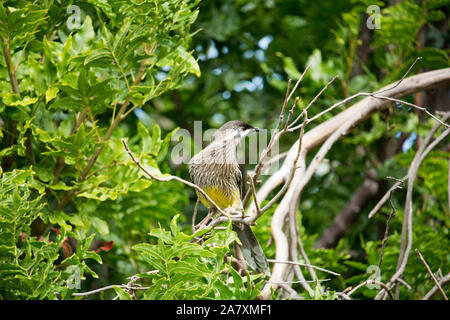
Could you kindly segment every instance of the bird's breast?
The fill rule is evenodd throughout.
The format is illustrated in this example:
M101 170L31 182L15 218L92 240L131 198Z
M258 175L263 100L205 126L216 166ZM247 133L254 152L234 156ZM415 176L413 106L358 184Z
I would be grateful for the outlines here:
M224 162L216 161L218 159L212 158L210 153L204 153L209 150L204 150L190 160L189 169L190 177L193 182L204 190L213 201L222 209L228 208L229 207L240 208L241 204L240 195L240 190L238 182L240 179L240 172L238 164L234 157L233 161ZM201 193L197 192L197 194L201 202L207 207L211 207L213 206ZM214 155L217 153L212 153Z

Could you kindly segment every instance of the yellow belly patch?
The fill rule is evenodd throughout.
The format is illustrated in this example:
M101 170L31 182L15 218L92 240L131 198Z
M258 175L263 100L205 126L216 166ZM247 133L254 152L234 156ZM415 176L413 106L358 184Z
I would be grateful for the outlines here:
M207 187L203 189L214 202L223 210L230 207L237 209L241 207L240 192L238 188L235 188L232 193L232 196L223 192L220 188L216 187ZM214 206L201 194L202 193L197 192L198 197L203 205L209 208Z

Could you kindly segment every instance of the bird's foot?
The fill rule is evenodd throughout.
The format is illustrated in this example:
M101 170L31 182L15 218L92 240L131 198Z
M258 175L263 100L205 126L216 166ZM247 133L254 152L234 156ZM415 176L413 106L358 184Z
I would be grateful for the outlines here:
M243 219L248 216L245 215L245 211L242 209L231 208L227 208L224 210L225 216L226 216L230 218L241 218Z
M227 217L241 217L243 216L243 212L234 208L229 207L231 208L225 208L224 212Z

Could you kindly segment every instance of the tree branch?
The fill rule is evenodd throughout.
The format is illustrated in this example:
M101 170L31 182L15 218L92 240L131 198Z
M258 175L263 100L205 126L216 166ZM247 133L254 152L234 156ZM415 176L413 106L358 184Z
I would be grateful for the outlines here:
M391 101L374 97L368 96L342 112L312 129L306 133L302 141L305 154L326 140L306 171L297 171L277 209L274 214L272 222L272 234L275 241L277 260L287 260L287 240L283 234L283 223L288 211L296 209L303 189L315 171L318 165L332 146L341 136L346 134L349 130L375 113L387 107ZM415 92L450 84L450 68L428 72L407 78L400 84L391 84L382 89L386 96L397 98ZM288 178L292 168L297 165L293 160L296 156L298 148L298 141L291 146L283 166L264 183L256 194L260 203L269 195L271 191ZM275 263L271 280L282 279L287 269ZM329 108L309 120L312 121L333 108L362 95L355 95ZM270 298L271 286L267 285L263 288L262 297ZM250 206L247 214L254 215L254 209ZM276 285L271 288L276 290ZM296 126L293 130L300 127ZM302 162L305 159L301 157Z
M124 138L121 139L121 140L127 152L131 158L144 173L152 179L162 182L167 182L173 180L178 181L196 190L202 194L220 213L226 216L227 215L209 196L203 189L193 183L190 182L176 176L171 175L163 177L158 177L149 172L134 156L128 146Z
M435 276L427 263L418 249L416 247L415 251L424 265L430 275L432 279L435 283L436 287L438 288L445 300L449 300L448 299L445 293Z
M428 300L438 291L438 287L436 285L421 299L424 300ZM445 285L446 283L450 282L450 273L447 274L447 275L442 278L439 282L439 286L441 287Z

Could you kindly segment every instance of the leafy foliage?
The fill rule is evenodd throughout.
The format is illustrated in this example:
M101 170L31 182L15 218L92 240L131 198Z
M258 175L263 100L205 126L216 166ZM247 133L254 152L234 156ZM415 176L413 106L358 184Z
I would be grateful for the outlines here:
M134 290L137 299L255 299L264 283L260 275L239 275L228 261L235 236L228 224L224 230L213 230L204 244L197 244L187 222L191 219L196 197L194 192L175 181L166 183L148 180L126 154L120 138L126 138L132 151L152 173L170 172L187 179L186 166L175 166L170 157L171 139L179 127L194 130L194 120L202 120L204 130L238 118L263 128L274 127L289 79L297 79L309 63L313 64L298 90L298 110L306 106L332 77L340 76L308 111L311 117L336 102L358 92L371 92L401 78L415 58L422 57L410 72L449 67L448 49L449 35L444 26L448 18L449 0L437 0L392 2L363 0L341 1L234 1L142 0L38 1L0 0L0 41L3 55L0 60L0 299L70 299L73 292L126 283L129 276L138 275L146 290ZM371 169L376 171L381 193L389 186L386 176L404 177L418 144L436 122L397 103L382 113L376 114L335 145L303 193L298 215L300 236L311 263L340 273L339 278L316 270L327 291L322 294L313 282L314 295L306 294L300 284L291 285L305 299L337 299L336 293L370 278L369 267L378 265L380 248L390 209L387 205L373 220L365 218L377 199L372 199L334 249L320 249L313 247ZM449 273L448 149L436 150L423 163L413 192L413 247L421 251L434 272ZM394 273L398 257L405 191L397 189L391 196L397 211L391 222L380 275L384 283ZM420 260L412 252L403 278L413 289L400 286L400 298L419 299L434 285ZM254 230L268 258L275 258L275 247L270 238L270 222L276 206L262 216ZM376 4L380 9L380 29L367 29L367 6ZM125 288L117 286L90 298L134 298ZM373 298L377 291L364 287L354 293L353 298ZM286 151L298 136L286 135L280 143L280 152ZM337 109L308 125L307 130L341 110ZM429 106L449 105L436 94ZM408 102L421 101L419 94L405 97ZM199 207L199 218L205 214L205 208ZM305 268L305 279L312 280Z
M33 171L29 170L15 170L4 173L0 183L1 197L0 215L1 243L1 257L0 267L2 278L0 289L0 298L5 299L22 299L65 298L71 292L66 285L72 275L73 267L82 275L86 272L93 276L98 277L86 263L86 259L93 259L99 263L102 262L100 256L92 251L87 251L93 239L94 234L82 240L77 249L76 253L65 259L62 253L67 235L73 234L64 230L54 229L56 234L52 233L38 239L30 236L30 225L45 209L43 199L43 188L31 190Z
M165 159L172 132L163 137L159 126L155 125L151 131L139 123L136 127L126 123L126 117L145 103L178 86L187 74L201 75L197 63L189 51L190 27L197 17L196 3L176 0L166 2L142 1L119 2L92 1L82 6L79 26L70 26L69 2L48 1L35 4L24 1L2 2L0 8L1 21L0 32L6 63L1 66L1 118L6 127L1 126L2 146L2 186L8 191L2 192L2 231L2 247L6 252L2 288L8 288L9 294L2 291L3 298L66 298L74 290L66 285L73 268L78 268L80 279L85 279L85 272L97 278L96 272L84 260L91 258L101 264L101 258L96 252L110 249L115 240L118 255L124 260L132 260L130 248L134 243L136 235L142 235L158 220L175 215L186 200L185 191L178 185L162 185L149 191L151 183L128 157L119 139L130 133L130 146L142 151L141 162L157 171ZM130 264L118 271L128 275ZM9 83L18 82L17 88L9 89ZM124 218L127 223L111 223ZM109 239L110 246L102 246Z
M159 272L151 275L142 274L142 276L151 278L151 284L150 289L144 291L144 299L254 299L259 293L263 281L254 284L253 282L257 277L248 275L243 279L231 265L224 262L230 246L237 238L231 227L231 221L225 231L216 232L201 245L191 241L210 231L210 229L204 229L190 235L183 233L177 225L178 216L175 216L170 225L170 232L160 228L151 230L150 235L157 239L157 244L136 244L133 248L141 253L142 259L147 262L150 267Z

